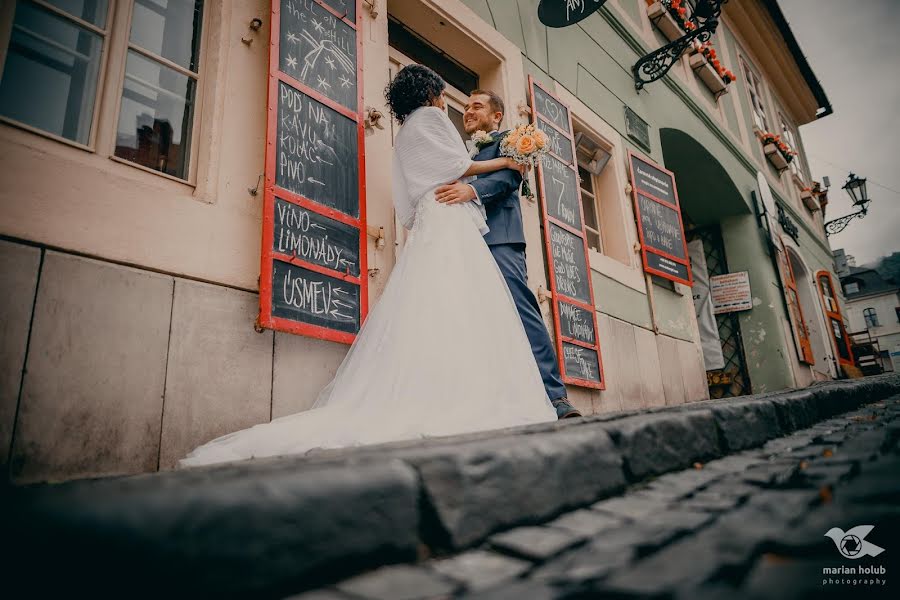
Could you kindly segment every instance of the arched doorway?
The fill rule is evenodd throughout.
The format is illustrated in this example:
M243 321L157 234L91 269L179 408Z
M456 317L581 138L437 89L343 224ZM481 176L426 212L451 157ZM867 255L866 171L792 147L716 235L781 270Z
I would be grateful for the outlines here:
M674 172L688 241L701 241L708 278L730 272L721 222L738 217L752 218L750 209L726 170L708 150L690 135L677 129L662 128L660 134L665 166ZM714 316L724 366L707 370L710 398L732 397L753 393L741 329L739 313L725 313ZM704 332L701 326L701 339L704 339ZM696 275L698 265L692 266ZM695 285L695 294L700 287ZM698 319L705 318L698 313Z

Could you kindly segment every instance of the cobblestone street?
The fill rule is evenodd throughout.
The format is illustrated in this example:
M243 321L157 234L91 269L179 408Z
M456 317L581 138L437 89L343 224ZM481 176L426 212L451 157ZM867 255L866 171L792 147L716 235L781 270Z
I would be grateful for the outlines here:
M619 413L464 436L331 451L152 474L5 489L0 510L16 552L5 567L32 584L32 596L85 594L91 597L143 597L290 598L294 600L389 600L431 598L492 598L526 600L552 598L798 598L895 597L900 516L900 376L816 385L804 390Z
M623 494L565 514L542 525L516 528L491 536L482 547L451 557L431 560L419 566L391 566L344 581L329 589L296 596L296 600L332 600L356 598L417 598L450 597L524 599L598 597L754 598L895 597L897 569L895 541L900 530L900 395L770 441L763 446L658 477ZM868 541L887 549L881 556L853 561L841 557L835 542L823 535L834 526L849 530L860 523L875 525ZM873 574L823 575L824 567L873 567Z

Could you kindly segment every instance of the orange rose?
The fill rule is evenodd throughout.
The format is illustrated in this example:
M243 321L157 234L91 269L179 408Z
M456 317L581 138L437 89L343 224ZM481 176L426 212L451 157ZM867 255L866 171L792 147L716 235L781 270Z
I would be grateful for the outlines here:
M538 149L542 149L547 143L547 138L546 134L542 131L535 131L535 137L536 145Z
M531 135L525 134L520 137L516 143L516 150L521 154L526 155L535 151L537 147L535 137Z

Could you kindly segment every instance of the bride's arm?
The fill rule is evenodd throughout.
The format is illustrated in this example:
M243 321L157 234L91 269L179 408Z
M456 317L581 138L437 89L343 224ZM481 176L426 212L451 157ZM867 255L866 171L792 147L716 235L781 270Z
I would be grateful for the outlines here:
M524 174L526 167L517 163L512 159L508 157L500 157L482 161L473 161L469 168L465 172L462 176L467 176L480 175L506 169L517 170L522 174Z

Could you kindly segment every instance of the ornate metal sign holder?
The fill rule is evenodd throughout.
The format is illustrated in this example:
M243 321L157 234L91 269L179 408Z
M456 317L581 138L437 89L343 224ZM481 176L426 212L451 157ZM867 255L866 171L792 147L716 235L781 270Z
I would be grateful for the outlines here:
M636 90L640 90L647 84L661 79L679 59L691 43L695 40L704 43L709 41L717 28L722 5L729 0L697 0L693 7L690 18L688 22L693 24L693 28L683 36L647 55L638 60L632 68Z

